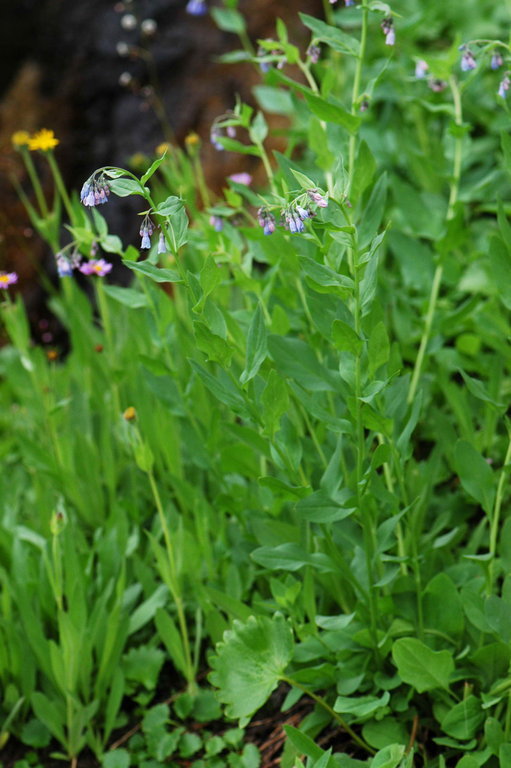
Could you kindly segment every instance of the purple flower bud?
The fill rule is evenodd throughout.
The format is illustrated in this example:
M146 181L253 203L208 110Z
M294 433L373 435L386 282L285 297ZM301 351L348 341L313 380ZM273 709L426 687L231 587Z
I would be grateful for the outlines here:
M503 59L500 53L496 52L492 55L490 65L492 70L496 70L500 68L503 64Z
M218 232L222 231L224 226L224 222L222 218L218 216L214 215L210 215L210 223L214 228L216 232Z
M317 204L319 208L320 207L324 208L328 206L328 202L322 194L316 189L312 189L310 190L306 190L311 200Z
M63 277L71 276L73 272L73 266L67 258L61 254L56 254L56 261L58 276L62 278Z
M191 15L200 16L207 14L207 6L205 0L189 0L186 7L186 12Z
M310 217L310 212L299 205L296 205L296 211L298 215L302 221Z
M224 151L224 147L218 142L218 138L222 135L217 127L212 127L210 134L210 141L216 150L220 151Z
M268 235L272 234L275 230L275 218L268 210L264 208L260 208L257 213L258 218L258 222L263 229L264 235Z
M307 55L313 64L316 64L319 60L321 54L321 50L320 46L311 44L308 48L306 52Z
M227 126L226 130L227 136L231 138L235 138L236 134L236 130L235 126Z

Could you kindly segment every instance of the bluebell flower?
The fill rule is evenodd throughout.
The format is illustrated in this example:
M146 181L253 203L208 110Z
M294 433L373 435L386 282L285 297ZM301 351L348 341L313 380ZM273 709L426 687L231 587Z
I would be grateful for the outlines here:
M299 205L295 205L295 209L298 215L302 221L310 217L310 211L306 209Z
M415 68L415 77L419 79L424 79L429 69L428 63L423 60L417 60Z
M468 48L464 48L460 64L461 70L465 72L470 71L475 69L477 65L475 58L472 52Z
M506 74L499 84L498 95L505 100L507 92L509 90L511 85L511 81L508 75Z
M262 207L263 208L258 209L257 215L258 217L258 222L263 229L264 235L268 235L272 234L275 230L275 219L273 215L267 209Z
M107 203L110 192L109 184L102 173L97 179L94 174L83 184L80 195L80 200L84 206L93 207L97 205Z
M222 231L224 226L224 222L223 218L215 215L211 215L210 218L210 223L214 228L216 232L218 232Z
M393 19L390 17L385 17L381 23L381 28L385 36L385 44L392 46L395 44L395 32L393 23Z
M158 241L157 253L160 254L166 253L167 249L166 244L165 237L163 232L160 232L160 233Z
M503 64L503 58L500 53L496 52L492 54L490 65L492 70L496 70L500 68Z
M186 12L191 15L200 16L207 14L207 6L205 0L189 0L186 6Z
M151 245L151 237L154 231L154 225L148 215L146 215L143 220L140 228L139 233L142 239L140 249L150 249Z
M62 278L63 277L71 276L73 272L73 264L62 254L60 253L56 255L56 261L58 276Z

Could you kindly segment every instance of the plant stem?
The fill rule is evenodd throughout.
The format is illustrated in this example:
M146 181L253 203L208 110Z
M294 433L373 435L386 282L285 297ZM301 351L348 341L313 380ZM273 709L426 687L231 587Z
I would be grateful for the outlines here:
M70 223L74 223L74 211L59 169L52 151L49 150L45 152L45 156L49 164L54 180L56 186L68 215Z
M306 695L310 696L313 700L329 713L334 720L348 733L355 743L371 755L377 754L374 750L360 738L338 713L336 713L333 709L322 697L311 691L301 684L288 677L281 677L280 679L291 686L303 691Z
M351 113L354 117L357 113L358 99L359 101L361 79L367 41L368 21L368 8L366 0L362 0L361 11L362 9L362 25L360 43L360 52L357 61L353 83L351 102ZM349 183L351 188L353 175L356 149L357 133L350 134L349 145L349 156L348 163Z
M177 572L172 543L161 499L152 469L149 469L147 472L153 496L159 517L165 541L171 576L171 580L168 586L176 606L176 608L187 669L187 681L191 688L194 684L194 671L189 640L186 619L182 600L178 589L177 576Z
M35 194L42 217L46 218L49 212L40 181L38 176L31 156L29 150L23 146L21 154Z
M437 265L434 276L430 294L424 328L410 384L407 400L409 404L414 401L427 348L430 339L443 273L443 264L441 260ZM457 135L454 139L454 152L453 167L446 220L452 219L456 202L458 198L461 173L463 146L463 136ZM461 127L463 123L461 96L457 81L452 75L449 82L453 99L456 125Z
M494 578L494 562L496 551L501 509L503 498L505 482L509 464L511 461L511 434L510 436L503 466L502 466L498 482L494 506L490 522L490 541L489 550L492 557L489 564L488 589L488 594L492 593Z

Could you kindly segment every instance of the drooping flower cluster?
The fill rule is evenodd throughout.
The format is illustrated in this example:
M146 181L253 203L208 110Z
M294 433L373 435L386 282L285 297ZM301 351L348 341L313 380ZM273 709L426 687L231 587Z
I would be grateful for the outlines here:
M93 207L97 205L103 204L108 202L108 198L110 194L110 188L108 182L103 173L102 172L99 176L93 175L83 184L80 195L80 199L83 205L87 207Z
M151 245L151 237L153 233L155 228L153 223L148 214L143 218L139 233L142 238L140 248L143 249L150 249Z
M207 14L207 6L205 0L189 0L186 6L186 12L191 15L197 16L201 16Z
M15 284L18 280L18 276L16 272L0 272L0 289L7 290L9 286Z
M302 233L305 229L304 222L307 218L311 218L314 214L310 209L305 209L300 205L295 203L295 204L289 207L282 212L286 228L292 233Z
M321 54L321 50L320 46L315 44L310 44L307 50L306 54L312 63L315 64L319 61Z
M55 256L57 270L59 277L67 277L72 275L74 269L80 268L81 256L75 248L69 256L64 251L58 252Z
M385 44L391 46L395 45L395 32L394 25L392 17L385 17L381 23L381 29L385 36Z
M462 53L461 61L460 64L461 70L465 72L473 70L476 68L477 64L476 60L472 52L466 45L462 45L459 49Z
M263 228L264 235L268 235L272 234L275 230L275 218L272 213L268 211L268 209L262 207L257 210L258 224Z
M498 96L504 99L508 90L509 90L511 85L511 81L509 76L506 72L506 74L501 81L499 85L498 92Z
M325 208L328 206L328 200L322 195L318 189L311 189L306 191L312 202L317 203L318 207Z

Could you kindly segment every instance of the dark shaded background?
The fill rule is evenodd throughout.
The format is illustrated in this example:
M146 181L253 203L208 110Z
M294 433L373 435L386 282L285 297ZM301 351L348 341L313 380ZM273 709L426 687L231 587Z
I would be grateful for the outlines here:
M160 106L178 143L193 129L203 138L202 159L209 185L218 190L226 175L246 167L247 159L213 149L207 140L212 120L232 107L237 93L245 101L252 102L251 89L261 78L253 66L214 63L219 54L241 47L235 35L218 30L210 16L195 17L185 13L186 0L5 0L0 1L0 269L15 269L20 275L20 284L30 309L42 302L36 272L41 265L54 275L53 259L32 228L8 177L14 175L26 186L23 166L11 146L11 134L17 130L35 131L43 127L54 130L60 141L56 153L68 186L77 190L92 171L103 165L124 165L135 152L151 153L166 136L154 94L159 92ZM309 34L298 21L298 11L321 14L321 0L241 0L240 9L247 18L251 40L273 36L277 16L289 23L291 40L306 47ZM121 235L124 242L136 241L137 220L133 215L133 201L127 197L111 207L106 216L112 231ZM158 27L154 36L145 36L140 29L143 19L153 19ZM139 21L133 30L123 28L122 17L131 12ZM134 55L119 55L119 43L135 49ZM132 79L126 87L120 84L121 76ZM144 49L143 58L137 55L136 48ZM209 5L220 5L220 0L210 0ZM40 164L41 173L46 173L45 163Z

